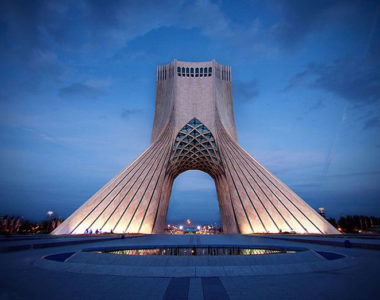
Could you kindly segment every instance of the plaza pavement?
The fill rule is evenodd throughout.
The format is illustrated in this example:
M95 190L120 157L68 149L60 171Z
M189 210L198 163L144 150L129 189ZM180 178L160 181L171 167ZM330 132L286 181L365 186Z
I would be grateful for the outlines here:
M122 239L118 236L100 237L71 237L7 240L2 239L0 243L0 267L0 299L373 299L378 298L379 288L380 252L376 250L349 248L316 243L326 241L326 237L288 236L284 235L272 236L218 235L212 236L187 235L185 236L149 235ZM152 256L136 257L86 252L81 249L141 245L258 245L305 248L310 250L294 254L285 254L263 255L252 257L157 257ZM351 239L352 243L367 244L380 244L379 237L369 239L332 237L333 242ZM63 253L75 253L65 261L51 261L43 257ZM324 252L343 254L345 258L333 260L326 259L318 254ZM24 246L32 243L33 247L18 250L12 246ZM46 244L40 249L38 244Z

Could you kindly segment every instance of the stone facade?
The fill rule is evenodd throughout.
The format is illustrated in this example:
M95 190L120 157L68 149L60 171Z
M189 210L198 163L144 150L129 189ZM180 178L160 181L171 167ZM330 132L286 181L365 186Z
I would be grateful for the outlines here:
M238 144L233 111L231 79L231 67L219 65L216 61L197 63L175 61L157 68L156 111L150 146L146 150L87 201L56 229L52 234L82 234L89 230L96 231L122 233L156 233L164 231L168 206L173 182L180 173L192 169L202 170L210 175L215 181L224 233L273 233L284 232L334 234L339 232L290 189L249 154Z

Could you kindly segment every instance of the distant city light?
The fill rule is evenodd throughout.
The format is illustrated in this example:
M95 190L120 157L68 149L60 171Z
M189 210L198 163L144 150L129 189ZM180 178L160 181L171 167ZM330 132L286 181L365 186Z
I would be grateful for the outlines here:
M179 225L167 224L166 231L171 234L203 234L207 235L212 234L219 234L223 231L222 230L216 223L213 225L199 225L191 224L191 223L190 219L186 219L188 220L185 220L185 225Z

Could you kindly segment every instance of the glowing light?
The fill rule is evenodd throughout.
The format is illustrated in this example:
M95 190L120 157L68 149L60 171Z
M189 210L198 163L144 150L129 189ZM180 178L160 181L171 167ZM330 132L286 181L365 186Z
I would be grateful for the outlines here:
M182 230L183 228L182 224L181 226L180 224L179 229Z

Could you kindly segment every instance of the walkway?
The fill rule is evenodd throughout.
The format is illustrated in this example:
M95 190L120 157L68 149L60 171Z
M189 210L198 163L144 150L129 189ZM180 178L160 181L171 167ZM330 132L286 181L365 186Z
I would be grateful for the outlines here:
M70 245L64 245L48 248L38 248L21 251L14 251L0 254L0 299L43 299L47 298L62 299L241 299L364 299L377 297L380 265L380 251L305 243L301 241L276 240L270 237L260 236L224 235L214 236L181 236L154 235L142 237L100 241ZM125 245L250 245L260 245L288 247L304 247L307 251L294 254L283 254L263 255L259 257L199 257L198 261L191 257L132 257L99 253L94 261L94 253L81 251L86 248L114 247ZM58 261L44 259L45 256L63 253L74 253L68 258ZM204 273L185 274L180 271L190 267L203 268ZM323 256L323 252L343 254L346 258L333 260ZM126 268L137 270L142 270L138 276L130 272L125 272ZM154 272L165 271L164 275L157 276L150 268L156 268Z

